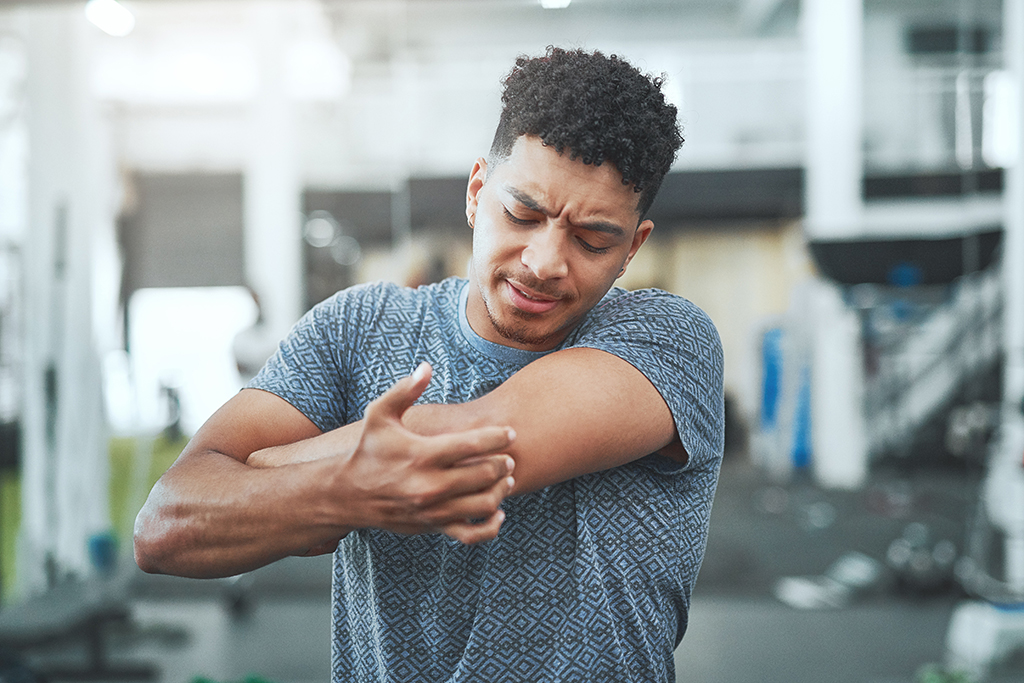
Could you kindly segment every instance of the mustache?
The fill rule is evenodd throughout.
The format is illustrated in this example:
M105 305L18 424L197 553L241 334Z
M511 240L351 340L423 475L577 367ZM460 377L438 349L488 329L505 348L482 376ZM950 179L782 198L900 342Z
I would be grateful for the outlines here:
M528 272L521 272L513 273L505 271L499 271L495 273L499 279L510 280L542 296L560 300L567 303L571 303L578 298L575 293L567 291L563 291L554 286L549 282L544 280L540 280Z

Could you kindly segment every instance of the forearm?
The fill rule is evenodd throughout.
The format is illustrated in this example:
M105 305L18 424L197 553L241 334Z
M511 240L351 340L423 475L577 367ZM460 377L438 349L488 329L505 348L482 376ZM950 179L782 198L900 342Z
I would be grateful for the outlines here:
M327 434L293 443L265 448L250 454L245 462L253 468L269 468L314 461L337 455L350 456L358 446L363 430L363 424L361 420L333 430Z
M258 470L220 453L208 451L186 453L157 483L137 519L135 529L135 552L138 565L148 572L203 578L233 575L259 567L289 555L304 554L308 548L339 539L348 531L336 509L327 515L325 479L316 469L324 469L322 463L308 463L271 470Z
M430 377L428 368L400 381L367 407L364 423L324 433L286 401L266 392L246 390L235 396L202 426L176 463L159 480L137 518L135 532L136 561L144 571L196 577L228 576L252 569L289 555L326 551L351 529L376 528L407 534L441 530L467 544L494 538L503 518L497 506L511 489L512 460L503 454L514 437L506 427L494 427L429 438L415 434L402 427L401 415L421 393ZM481 525L466 521L484 519Z

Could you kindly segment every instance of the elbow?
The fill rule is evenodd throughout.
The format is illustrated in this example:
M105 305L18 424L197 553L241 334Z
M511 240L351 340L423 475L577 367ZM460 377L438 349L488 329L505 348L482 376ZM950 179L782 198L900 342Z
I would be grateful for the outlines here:
M158 516L149 510L146 505L138 515L135 521L133 536L133 548L135 562L142 571L151 574L161 574L168 573L166 562L167 558L173 554L168 551L169 541L166 523L161 523Z
M150 574L160 574L159 566L154 559L152 554L137 534L134 539L134 558L137 565L143 572Z

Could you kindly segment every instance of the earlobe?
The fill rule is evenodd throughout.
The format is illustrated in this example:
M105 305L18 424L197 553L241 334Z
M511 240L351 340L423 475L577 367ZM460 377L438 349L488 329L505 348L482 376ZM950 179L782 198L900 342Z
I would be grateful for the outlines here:
M645 220L638 226L634 236L630 250L619 273L616 277L620 277L624 274L627 267L638 250L648 238L654 226L653 222L649 220Z

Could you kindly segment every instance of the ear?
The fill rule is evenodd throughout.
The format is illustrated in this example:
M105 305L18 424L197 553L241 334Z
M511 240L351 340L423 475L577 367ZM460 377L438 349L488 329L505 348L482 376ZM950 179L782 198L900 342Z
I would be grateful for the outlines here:
M487 162L483 157L479 157L474 164L468 181L466 201L466 214L468 223L471 229L474 227L476 214L478 205L478 195L485 182L487 171Z
M644 220L638 227L633 237L629 252L622 266L619 276L622 275L640 247L649 237L654 227L652 220Z

